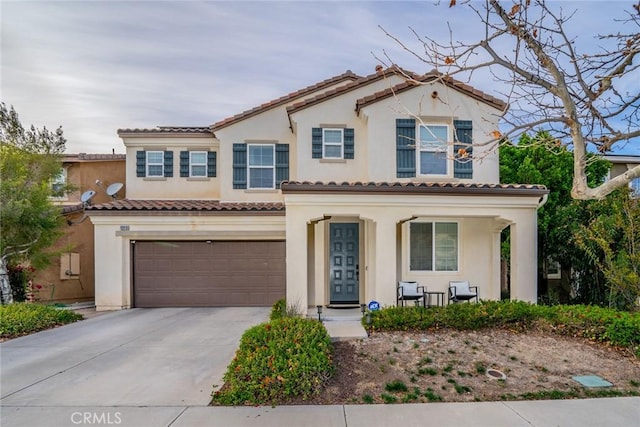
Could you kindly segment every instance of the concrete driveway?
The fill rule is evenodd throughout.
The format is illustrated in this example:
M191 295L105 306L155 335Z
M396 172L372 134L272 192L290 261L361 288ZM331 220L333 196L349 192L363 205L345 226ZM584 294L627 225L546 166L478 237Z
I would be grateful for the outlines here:
M249 327L267 320L269 308L167 308L163 309L133 309L110 313L59 328L12 340L0 344L1 368L1 398L2 412L6 415L20 408L34 407L141 406L175 406L208 405L213 384L221 385L223 375L237 348L242 333Z

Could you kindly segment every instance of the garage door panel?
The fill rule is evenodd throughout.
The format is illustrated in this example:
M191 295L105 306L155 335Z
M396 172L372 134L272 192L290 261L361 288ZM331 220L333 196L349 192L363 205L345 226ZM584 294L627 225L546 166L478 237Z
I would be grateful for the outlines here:
M283 241L244 241L240 242L216 241L210 243L202 242L152 242L136 241L134 249L134 305L138 307L215 306L268 306L285 295L285 245Z

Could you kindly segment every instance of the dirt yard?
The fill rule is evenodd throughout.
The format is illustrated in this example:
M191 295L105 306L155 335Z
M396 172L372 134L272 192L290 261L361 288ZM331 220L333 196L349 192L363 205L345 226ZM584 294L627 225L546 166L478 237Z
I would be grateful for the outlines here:
M584 387L574 380L572 376L597 375L614 385L605 389L615 392L640 393L640 360L623 351L577 338L569 338L535 332L519 333L503 330L464 331L441 330L417 333L413 332L374 333L369 339L335 343L334 362L337 370L322 394L310 401L290 403L321 404L419 402L440 401L483 401L522 398L585 397ZM491 372L491 368L505 374L506 379L497 379L498 373Z

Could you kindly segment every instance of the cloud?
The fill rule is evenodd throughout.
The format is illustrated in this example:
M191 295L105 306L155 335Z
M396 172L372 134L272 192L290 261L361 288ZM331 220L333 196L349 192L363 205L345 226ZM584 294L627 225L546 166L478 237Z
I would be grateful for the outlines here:
M472 40L478 38L472 14L465 8L436 7L430 2L324 2L123 1L51 1L47 2L4 2L2 14L2 94L4 102L14 105L24 123L53 128L62 125L68 140L67 152L124 152L124 147L116 134L117 128L165 125L206 125L305 86L351 69L360 75L372 73L377 62L376 57L386 53L398 64L418 72L428 71L423 63L405 51L379 29L380 25L420 52L420 44L408 29L413 28L421 35L448 37L448 21L456 30L455 37ZM597 16L610 15L611 4L570 2L570 6L598 10ZM487 92L493 89L492 77L485 75L474 76L474 85Z

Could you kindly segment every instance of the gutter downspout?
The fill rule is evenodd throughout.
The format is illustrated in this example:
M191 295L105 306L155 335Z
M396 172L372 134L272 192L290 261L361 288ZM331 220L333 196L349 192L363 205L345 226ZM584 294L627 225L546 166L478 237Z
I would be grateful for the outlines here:
M548 193L543 195L538 204L537 209L538 210L545 205L548 199Z

